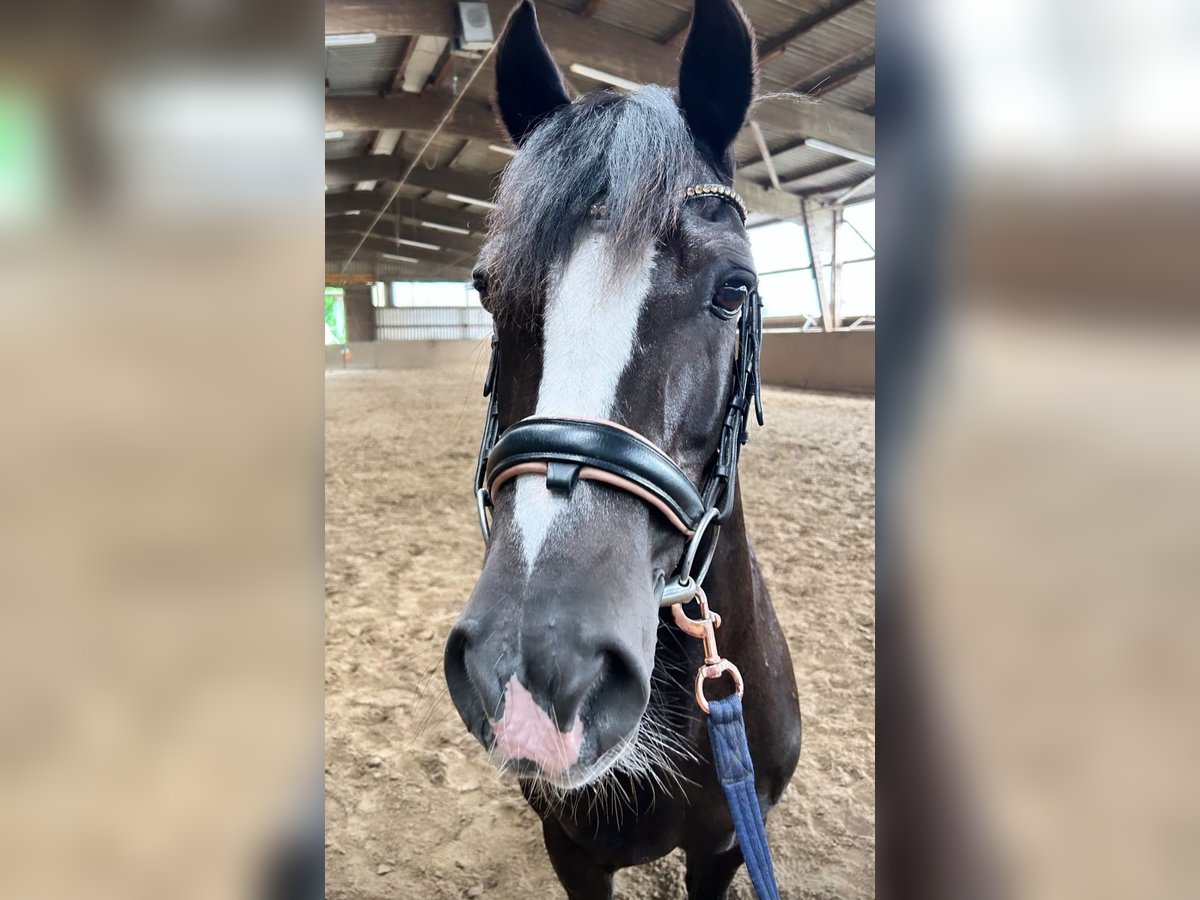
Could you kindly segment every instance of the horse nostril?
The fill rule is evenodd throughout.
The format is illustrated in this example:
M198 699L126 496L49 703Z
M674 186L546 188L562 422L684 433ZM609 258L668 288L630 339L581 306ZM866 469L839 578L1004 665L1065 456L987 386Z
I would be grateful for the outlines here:
M588 697L588 712L597 755L602 755L627 737L644 712L649 696L649 681L641 675L642 667L635 662L628 652L616 647L601 651L602 662L598 676L592 684Z
M451 631L444 653L444 673L453 703L470 731L482 739L485 720L484 705L486 698L482 697L472 675L468 657L472 651L473 641L469 627L460 622Z

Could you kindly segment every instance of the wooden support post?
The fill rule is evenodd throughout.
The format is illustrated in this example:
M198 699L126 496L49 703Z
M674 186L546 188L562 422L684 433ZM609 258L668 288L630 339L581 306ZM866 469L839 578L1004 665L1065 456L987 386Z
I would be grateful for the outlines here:
M842 264L838 249L839 245L838 238L844 210L841 206L833 207L832 243L830 276L831 288L830 292L831 304L831 317L835 329L841 326L841 284Z
M824 331L833 331L837 325L831 281L833 267L834 221L833 210L811 200L805 200L802 205L804 226L812 264L813 276L821 309L821 314Z

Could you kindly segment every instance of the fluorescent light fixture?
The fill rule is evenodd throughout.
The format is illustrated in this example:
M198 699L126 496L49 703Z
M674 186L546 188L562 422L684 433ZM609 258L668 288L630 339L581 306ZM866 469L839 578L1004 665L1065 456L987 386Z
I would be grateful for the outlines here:
M455 226L446 225L428 221L420 221L421 225L429 228L451 233L469 236L472 232L468 229Z
M330 34L325 34L325 47L341 47L375 44L377 36L374 32L362 32L360 33Z
M442 249L440 246L424 242L409 239L395 238L396 243L400 244L433 251L439 251Z
M568 68L571 72L627 90L634 91L640 89L641 85L637 83L585 65L574 63Z
M375 155L390 155L393 153L402 133L401 129L384 129L378 133L371 148L371 153Z
M500 154L506 155L511 157L516 155L516 150L512 148L496 144L489 144L487 149Z
M464 196L452 193L446 193L448 199L474 206L478 206L483 208L492 209L496 208L496 204L491 202L474 198Z
M380 253L381 258L402 262L415 264L419 262L417 259L405 256L387 253Z
M344 132L341 130L334 130L330 131L325 131L324 133L326 141L337 140L344 137Z
M805 140L805 146L844 157L845 158L857 161L873 167L876 165L875 157L835 145L819 139L810 138Z

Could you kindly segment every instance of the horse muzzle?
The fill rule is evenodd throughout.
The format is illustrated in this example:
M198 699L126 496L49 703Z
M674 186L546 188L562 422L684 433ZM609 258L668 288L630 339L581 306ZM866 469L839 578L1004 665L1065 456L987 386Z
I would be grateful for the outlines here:
M502 604L488 608L481 616L471 613L479 593L478 587L471 606L450 634L444 657L445 673L452 700L464 722L502 770L563 783L592 766L634 732L649 700L649 680L653 659L653 643L648 649L636 630L618 630L618 622L591 617L581 622L559 611L555 602L529 603L516 615ZM598 600L593 606L603 608L606 604Z

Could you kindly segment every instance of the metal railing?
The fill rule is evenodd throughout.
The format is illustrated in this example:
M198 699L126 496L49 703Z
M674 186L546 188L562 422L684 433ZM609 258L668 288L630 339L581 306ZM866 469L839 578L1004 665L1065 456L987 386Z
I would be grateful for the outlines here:
M491 314L479 307L384 307L375 309L376 341L423 341L478 340L490 337L492 330Z

